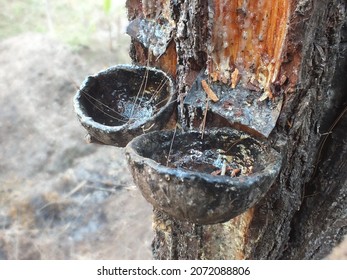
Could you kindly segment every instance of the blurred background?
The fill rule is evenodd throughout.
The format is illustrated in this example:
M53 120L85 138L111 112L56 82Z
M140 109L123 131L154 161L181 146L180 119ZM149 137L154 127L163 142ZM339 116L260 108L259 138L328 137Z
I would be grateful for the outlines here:
M28 32L33 32L47 35L68 46L74 51L84 56L89 63L96 57L110 63L109 60L116 61L119 63L129 62L128 49L130 39L125 33L127 22L125 6L125 0L80 1L76 0L61 0L57 1L47 0L20 0L10 1L0 0L1 9L0 14L0 39L4 39Z
M151 223L151 207L146 203L133 183L125 162L124 151L118 148L85 143L84 137L86 133L78 121L73 110L72 99L77 89L85 77L115 64L130 63L128 52L130 38L124 33L127 23L125 1L31 0L18 0L10 1L0 0L0 227L0 259L150 259L152 234Z

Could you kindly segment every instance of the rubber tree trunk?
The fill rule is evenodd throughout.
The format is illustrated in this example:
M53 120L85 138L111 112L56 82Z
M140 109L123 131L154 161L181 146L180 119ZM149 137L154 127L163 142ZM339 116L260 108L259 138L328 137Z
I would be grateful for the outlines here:
M274 147L281 152L284 158L280 174L268 193L258 204L239 216L223 224L199 225L174 219L154 208L153 223L154 228L153 253L155 259L321 259L347 234L347 112L347 51L346 0L327 1L323 0L259 0L230 1L216 0L169 1L165 0L127 0L129 24L128 33L132 38L131 55L134 62L153 66L163 69L175 79L179 96L178 122L185 127L187 115L182 102L198 74L205 69L211 81L252 89L259 96L259 102L274 102L280 99L282 103L279 116L271 133L268 137Z

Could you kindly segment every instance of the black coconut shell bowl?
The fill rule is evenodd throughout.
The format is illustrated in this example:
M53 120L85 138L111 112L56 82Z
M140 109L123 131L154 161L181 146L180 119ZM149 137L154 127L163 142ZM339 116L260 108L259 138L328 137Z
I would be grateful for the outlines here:
M148 132L162 129L168 122L174 111L176 104L176 98L173 83L169 76L162 71L154 68L130 65L118 65L86 78L74 99L74 107L79 120L91 137L101 143L121 147L126 146L128 142L137 136Z
M225 222L242 213L259 201L266 193L279 173L281 165L281 156L263 139L256 139L245 133L231 128L223 128L206 131L203 135L197 132L156 131L136 137L126 146L126 155L135 183L140 189L144 197L156 208L180 220L186 220L198 224L211 224Z

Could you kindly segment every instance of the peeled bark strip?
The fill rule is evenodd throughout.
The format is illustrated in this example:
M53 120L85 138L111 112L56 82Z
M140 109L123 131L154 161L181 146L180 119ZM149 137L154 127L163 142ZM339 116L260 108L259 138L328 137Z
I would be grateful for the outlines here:
M128 0L127 4L130 20L138 19L157 20L158 24L169 24L172 28L172 41L168 44L166 53L158 58L132 35L132 57L136 62L161 67L175 77L181 104L179 122L186 122L182 102L199 72L206 68L211 79L235 86L241 86L264 94L262 98L281 96L283 100L281 112L275 128L269 137L274 147L280 151L284 158L281 173L266 196L256 206L226 223L203 226L173 219L164 213L154 210L154 232L153 251L155 259L322 259L342 238L347 232L346 113L342 113L347 106L346 85L346 24L346 2L342 0L332 1L316 0L255 1L251 0L235 1L212 0L208 1ZM326 132L330 132L328 140L324 141ZM165 13L159 13L164 8Z

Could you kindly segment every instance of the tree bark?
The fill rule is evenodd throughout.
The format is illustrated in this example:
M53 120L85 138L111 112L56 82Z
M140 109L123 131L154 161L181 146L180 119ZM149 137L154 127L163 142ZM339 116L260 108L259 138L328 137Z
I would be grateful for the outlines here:
M223 224L199 225L177 220L154 208L153 222L155 234L153 245L154 259L321 259L347 234L347 170L346 166L347 150L347 115L346 111L347 101L347 45L346 4L345 0L329 1L321 0L256 1L244 1L244 8L237 7L236 1L208 0L178 1L152 0L127 0L128 18L133 24L129 33L132 37L131 54L133 61L140 64L147 64L161 68L175 78L179 97L178 120L184 127L187 122L183 101L197 75L206 67L211 78L221 82L229 81L231 77L222 63L225 59L233 60L233 69L239 68L243 71L240 83L244 86L247 82L244 78L249 73L260 79L260 73L252 70L255 66L262 70L265 55L275 61L268 70L266 79L262 85L263 95L273 101L277 98L283 98L283 103L277 123L268 138L276 149L280 151L284 159L280 174L268 193L258 204L239 216ZM232 24L225 17L229 6L235 5L235 15L247 18L250 13L245 7L252 10L253 14L263 12L254 2L277 6L278 13L274 14L273 7L268 6L274 25L269 24L270 30L265 40L271 41L274 47L258 55L253 43L245 46L250 55L241 54L240 48L243 38L216 35L217 24L227 27ZM143 33L151 33L147 23L157 21L163 33L162 39L154 37L147 41L136 36L141 28ZM218 47L233 39L234 46L224 48ZM259 30L258 43L262 47L262 26ZM259 59L251 65L248 61L259 55ZM165 45L165 52L155 50L159 46ZM144 24L136 24L136 20L142 20ZM233 26L234 30L238 30L240 26Z

